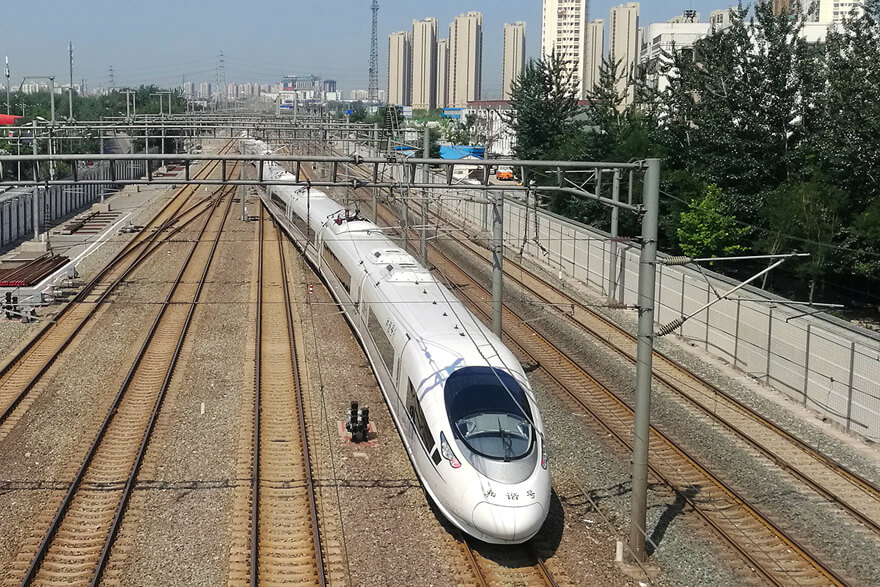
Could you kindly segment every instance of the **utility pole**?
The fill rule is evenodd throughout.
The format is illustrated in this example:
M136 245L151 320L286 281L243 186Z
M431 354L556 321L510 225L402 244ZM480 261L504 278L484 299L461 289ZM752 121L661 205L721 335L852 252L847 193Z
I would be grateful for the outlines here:
M423 190L421 207L420 256L423 264L427 269L428 265L427 236L428 212L428 190ZM427 160L430 156L430 137L429 128L426 123L424 131L423 142L423 152L422 157ZM426 163L423 167L423 176L422 180L424 184L428 184L431 178L430 173L430 168Z
M73 99L72 95L73 89L73 48L72 42L69 42L69 112L68 121L71 122L74 120L73 105Z
M126 94L126 116L127 122L131 122L132 114L132 109L130 101L135 95L135 91L131 90L125 90L120 93ZM136 114L136 108L135 110L135 116Z
M34 185L32 208L34 220L34 240L38 239L40 234L39 221L39 187ZM38 155L38 150L36 138L37 136L37 123L35 119L33 122L32 151L34 155ZM34 160L33 174L34 182L39 181L39 173L38 175L39 163Z
M492 292L492 331L501 340L503 332L502 322L503 304L503 253L504 249L503 234L503 220L504 214L503 210L504 192L497 192L492 201L493 233L492 243L493 259Z
M654 330L653 320L654 312L657 250L660 165L660 159L646 159L647 169L644 181L643 196L644 215L642 219L642 239L639 266L638 301L638 324L636 374L636 391L634 417L634 432L632 462L632 493L629 546L635 563L644 563L646 559L646 523L648 468L648 452L649 448L652 370Z
M6 101L7 103L6 114L9 115L11 106L10 101L10 73L8 56L6 56L5 61L6 92Z

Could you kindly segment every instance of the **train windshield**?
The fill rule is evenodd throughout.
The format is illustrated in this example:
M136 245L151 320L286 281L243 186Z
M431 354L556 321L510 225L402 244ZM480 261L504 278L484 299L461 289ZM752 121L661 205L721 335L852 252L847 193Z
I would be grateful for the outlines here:
M526 456L530 451L534 436L531 423L532 417L525 393L513 377L507 373L490 367L467 367L455 371L448 379L445 385L445 397L451 426L457 437L472 451L487 458L508 461Z

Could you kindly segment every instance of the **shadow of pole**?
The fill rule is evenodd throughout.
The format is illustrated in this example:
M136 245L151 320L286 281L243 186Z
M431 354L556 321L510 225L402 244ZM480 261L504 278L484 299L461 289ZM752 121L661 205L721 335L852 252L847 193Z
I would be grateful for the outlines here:
M683 493L677 492L675 501L667 507L660 517L653 531L647 541L646 552L648 556L653 555L673 520L681 514L687 504L687 500L692 499L698 494L700 490L698 486L688 486Z

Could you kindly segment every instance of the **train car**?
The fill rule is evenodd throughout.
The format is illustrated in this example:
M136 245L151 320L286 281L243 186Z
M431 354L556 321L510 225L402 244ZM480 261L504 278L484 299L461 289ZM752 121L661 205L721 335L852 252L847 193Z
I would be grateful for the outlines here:
M525 542L539 531L549 512L551 491L549 465L541 417L526 375L511 351L423 266L386 236L379 226L344 208L320 190L290 186L269 186L264 200L325 280L367 352L396 426L423 486L442 514L461 530L483 541L500 544ZM291 181L296 178L272 162L264 162L263 177ZM242 154L269 154L263 142L244 138L239 142Z

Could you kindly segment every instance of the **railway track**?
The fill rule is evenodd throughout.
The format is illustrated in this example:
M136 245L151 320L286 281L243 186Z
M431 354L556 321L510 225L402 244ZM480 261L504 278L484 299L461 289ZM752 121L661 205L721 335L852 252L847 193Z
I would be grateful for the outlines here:
M846 584L845 578L770 520L767 516L751 505L731 487L690 456L673 440L652 426L650 441L651 473L670 487L696 511L717 533L728 541L766 581L778 585L792 584L809 585ZM504 305L505 342L521 358L538 366L563 393L565 399L574 410L587 412L622 445L631 451L632 409L610 389L595 379L509 307ZM490 314L491 294L453 261L436 248L431 248L435 268L452 284L468 284L468 287L453 287L464 301L488 321ZM699 487L698 500L692 491Z
M683 499L768 582L779 585L792 584L846 584L846 578L771 521L769 517L751 506L732 488L691 457L673 440L652 427L650 443L652 473L670 487ZM632 410L626 402L567 357L565 353L528 324L526 320L505 305L505 341L522 357L540 367L563 392L573 409L588 413L622 445L630 451ZM487 320L490 316L491 293L433 244L430 251L434 264L467 303ZM695 499L694 487L700 487L699 502ZM468 284L473 287L454 287L456 283Z
M246 581L233 575L233 581L249 584L292 582L326 585L330 576L325 564L303 401L303 387L293 313L281 232L261 206L257 290L253 441L251 488L249 574Z
M467 567L470 571L470 577L457 576L456 580L464 584L471 584L483 587L499 585L504 586L541 585L552 587L572 584L567 577L555 577L537 551L534 544L530 542L522 545L493 545L477 541L460 532L457 532L457 541L467 562ZM309 171L303 170L306 176L310 175Z
M876 533L880 535L880 486L842 465L754 410L717 386L689 371L661 352L654 351L654 380L703 414L719 422L731 433L742 440L800 481ZM636 338L616 324L510 259L505 258L505 279L511 280L540 301L553 307L568 306L573 310L571 314L560 312L556 314L587 334L595 342L607 348L632 365L636 362ZM487 251L464 238L455 237L458 243L491 264Z
M197 186L186 186L180 190L144 228L115 256L113 260L66 305L50 325L34 338L0 369L0 441L4 438L20 419L36 398L32 390L87 324L96 317L103 305L132 272L166 242L205 214L214 202L212 197L197 197ZM199 176L209 177L220 164L215 162L199 172ZM226 152L233 146L231 142L221 150Z
M476 587L540 585L547 587L557 587L568 582L558 582L548 569L543 560L530 544L501 546L478 543L470 537L460 536L459 541L473 571Z
M42 538L27 543L12 568L12 578L20 577L21 585L53 583L99 583L121 523L157 418L217 247L222 229L231 209L233 188L221 188L222 196L216 200L165 299L161 305L139 352L82 461ZM213 239L206 238L205 234L216 234Z
M744 441L783 470L876 533L880 533L880 486L840 464L704 379L690 372L662 353L655 351L654 379L683 399L701 413L722 424L728 432ZM610 349L626 361L635 364L636 338L618 326L509 258L505 258L505 278L514 282L550 307L566 306L572 308L572 313L557 312L602 345ZM732 489L722 484L719 489L780 541L780 547L796 552L819 573L818 584L842 582L846 580L825 564L820 562L769 520L752 509ZM454 236L456 241L491 265L490 253L467 239ZM710 521L710 525L731 542L737 534L749 534L738 530L731 535L723 529L723 525ZM709 472L692 460L680 446L672 450L711 477ZM778 571L782 571L781 583L792 571L781 565L776 565ZM754 560L741 545L734 544L735 548L754 564ZM435 245L430 249L452 263ZM693 505L693 500L673 485L675 489ZM777 581L772 572L764 575L771 582ZM753 536L749 538L759 550L763 549ZM629 448L624 436L618 439ZM742 525L738 515L734 525ZM652 454L656 454L652 436ZM514 316L514 320L522 321L522 317ZM488 296L488 291L476 284ZM597 380L594 385L604 387Z

